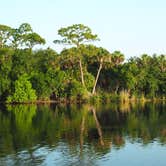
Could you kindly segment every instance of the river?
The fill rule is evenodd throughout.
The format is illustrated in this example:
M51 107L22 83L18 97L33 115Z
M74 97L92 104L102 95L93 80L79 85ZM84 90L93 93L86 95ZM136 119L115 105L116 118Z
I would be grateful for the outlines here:
M19 105L0 107L0 166L20 166L25 165L58 166L83 166L96 166L111 166L166 166L166 104L162 103L117 103L119 104L108 103L110 104L78 105Z

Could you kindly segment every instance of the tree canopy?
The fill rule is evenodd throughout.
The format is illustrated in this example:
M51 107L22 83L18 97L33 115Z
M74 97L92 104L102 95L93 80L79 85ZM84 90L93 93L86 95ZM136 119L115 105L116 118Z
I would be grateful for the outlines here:
M34 32L30 24L24 23L17 28L10 27L6 25L0 25L0 101L23 102L31 102L35 100L55 100L60 102L75 101L80 101L87 100L87 98L100 95L107 96L112 99L119 99L122 94L127 96L131 99L136 98L140 99L144 97L149 99L160 98L164 99L166 94L166 54L156 55L143 54L138 57L132 57L127 60L122 52L118 51L110 52L105 48L96 46L89 43L98 39L97 35L93 34L90 28L81 24L76 24L59 29L58 33L62 38L53 42L55 43L68 44L72 47L68 48L65 48L59 53L50 48L42 49L33 49L36 44L45 44L45 39L41 37L38 33Z
M91 42L97 40L99 40L96 34L92 34L92 32L90 28L89 27L82 24L76 24L63 28L59 29L58 31L58 35L59 35L63 38L60 40L54 40L54 43L57 44L66 44L79 46L79 45L87 42Z

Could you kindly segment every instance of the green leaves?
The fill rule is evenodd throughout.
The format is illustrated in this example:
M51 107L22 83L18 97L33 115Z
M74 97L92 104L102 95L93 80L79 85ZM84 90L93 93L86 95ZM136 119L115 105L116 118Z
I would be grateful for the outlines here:
M19 27L18 29L18 33L22 34L26 34L34 32L33 31L30 24L26 23L22 23Z
M115 51L111 53L105 48L87 44L85 44L98 39L97 35L92 33L90 28L82 24L76 24L63 28L59 29L58 33L61 37L60 39L53 42L56 44L68 44L74 46L70 48L62 50L60 54L49 48L44 50L31 50L36 45L41 44L45 44L45 39L35 32L33 30L30 24L24 23L17 28L13 28L5 25L0 25L0 100L4 102L8 96L8 101L20 102L25 101L30 101L36 98L35 94L40 99L49 100L53 96L57 98L75 97L80 96L85 93L89 95L88 91L96 90L96 84L100 90L118 94L122 90L127 90L132 95L138 95L143 94L147 97L162 96L164 97L166 93L166 55L156 55L150 56L146 54L136 58L132 58L124 63L124 55L119 51ZM26 73L30 78L25 77ZM33 89L37 90L34 93Z
M14 52L12 52L14 51L8 48L0 48L0 100L3 101L5 100L7 96L10 91L10 86L12 79L11 81L10 75L12 68L12 56Z
M5 25L0 25L0 47L11 47L11 46L16 49L17 48L24 48L28 47L29 48L33 48L35 45L40 44L45 44L45 39L43 38L38 34L34 32L33 31L31 25L27 23L24 23L20 25L19 28L12 28Z
M73 55L74 59L76 56L76 61L79 61L79 65L81 78L81 82L84 87L86 87L84 79L84 65L83 67L82 62L83 56L81 48L80 50L81 44L82 44L93 41L98 40L97 37L97 35L92 34L92 32L90 28L82 24L75 24L64 28L62 28L58 30L58 34L63 38L60 40L54 40L53 42L56 44L64 44L75 45L77 53L76 53L74 57ZM70 59L72 59L71 57Z
M41 37L41 36L36 33L29 33L31 34L27 34L22 36L23 38L22 43L29 48L32 48L36 45L41 44L45 44L45 39Z
M54 43L57 44L66 44L79 46L79 45L84 43L93 41L98 40L100 39L98 39L96 34L92 34L92 32L90 28L82 24L74 24L74 25L59 29L58 31L58 35L59 35L63 38L60 40L54 40Z
M17 103L26 102L31 102L36 100L37 98L36 93L34 89L32 89L32 85L28 79L28 76L25 74L20 77L19 78L19 79L15 81L14 85L14 89L15 89L13 94L12 95L8 97L7 102L19 102Z
M118 65L122 63L124 60L124 54L123 54L119 51L114 51L112 54L112 56L111 60L114 65Z
M8 26L4 25L1 25L0 23L0 48L7 46L7 44L9 41L11 36L12 28Z

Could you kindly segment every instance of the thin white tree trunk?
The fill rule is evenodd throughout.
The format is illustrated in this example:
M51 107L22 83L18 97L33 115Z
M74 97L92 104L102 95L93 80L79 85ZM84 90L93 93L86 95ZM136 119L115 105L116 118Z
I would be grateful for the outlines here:
M99 77L102 67L102 62L101 62L99 67L95 81L93 88L92 94L95 94L97 82L98 82Z
M79 63L80 69L81 79L82 85L85 86L84 77L83 69L82 66L82 62L80 58Z

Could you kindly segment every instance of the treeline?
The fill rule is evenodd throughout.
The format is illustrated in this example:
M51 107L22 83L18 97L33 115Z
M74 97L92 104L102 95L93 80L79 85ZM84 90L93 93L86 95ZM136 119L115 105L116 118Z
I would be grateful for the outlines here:
M12 28L5 25L0 25L0 101L11 102L27 102L52 100L57 101L69 101L84 100L100 96L105 96L112 99L121 97L122 100L145 98L165 98L166 92L166 55L156 55L150 56L146 54L136 57L131 58L125 61L124 55L119 50L111 53L106 49L101 47L97 47L91 44L92 41L99 40L97 35L93 34L90 28L81 24L75 24L65 28L61 28L58 32L62 39L53 41L56 44L65 44L73 46L69 48L65 48L59 53L50 48L44 49L33 49L36 44L45 44L45 39L35 32L34 32L29 24L24 23L17 28Z

